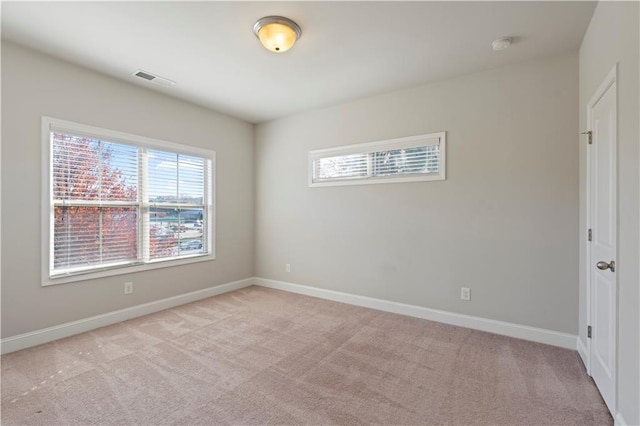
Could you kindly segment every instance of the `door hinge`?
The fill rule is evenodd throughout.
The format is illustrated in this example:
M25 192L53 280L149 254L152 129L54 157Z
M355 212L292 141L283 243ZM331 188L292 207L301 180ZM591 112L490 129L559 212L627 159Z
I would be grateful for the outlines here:
M585 131L580 134L584 134L588 135L588 144L592 144L592 131Z
M589 325L587 328L587 337L590 338L592 337L592 327Z
M591 242L592 240L592 229L588 229L588 241Z

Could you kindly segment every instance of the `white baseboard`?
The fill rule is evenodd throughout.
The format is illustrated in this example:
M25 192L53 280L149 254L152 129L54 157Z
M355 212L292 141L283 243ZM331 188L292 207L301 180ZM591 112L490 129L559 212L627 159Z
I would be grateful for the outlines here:
M502 335L551 345L576 350L577 344L577 336L570 334L483 318L390 301L362 296L286 282L254 277L254 284L261 286L335 301L414 317Z
M590 374L589 352L587 348L587 347L582 340L578 336L577 341L577 350L582 361L588 373Z
M581 351L581 343L575 335L450 312L340 292L280 281L254 277L184 294L99 315L2 339L0 343L0 353L5 354L52 341L177 306L250 286L253 284L261 286L370 308L439 322L557 346L570 349Z
M620 413L616 413L618 414L614 417L614 426L628 426L628 424L625 420Z
M134 318L195 301L246 287L251 286L254 280L249 278L163 299L99 315L10 337L2 339L0 343L2 354L13 352L59 339L88 331Z

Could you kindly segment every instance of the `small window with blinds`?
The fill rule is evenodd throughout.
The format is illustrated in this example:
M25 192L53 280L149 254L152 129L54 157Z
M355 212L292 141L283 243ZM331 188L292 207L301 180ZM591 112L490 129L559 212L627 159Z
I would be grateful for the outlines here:
M47 243L43 245L43 285L54 284L196 261L212 259L214 254L213 223L213 172L215 152L49 118L43 116L43 136L48 172L43 196L46 207L43 222Z
M419 181L440 180L445 180L445 132L434 133L395 139L309 151L309 186L326 186Z

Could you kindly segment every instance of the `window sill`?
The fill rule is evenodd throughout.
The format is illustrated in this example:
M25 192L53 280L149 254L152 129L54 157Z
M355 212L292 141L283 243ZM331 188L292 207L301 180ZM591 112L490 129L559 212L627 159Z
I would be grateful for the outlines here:
M404 176L400 175L388 177L371 177L352 179L338 179L310 182L308 186L313 187L335 186L352 185L381 184L432 181L445 180L445 177L441 174L437 174L410 175L406 175Z
M172 267L202 262L215 260L215 255L211 254L203 254L172 260L164 260L154 261L144 264L140 264L133 266L126 266L114 267L97 271L78 272L71 274L52 277L47 276L43 277L42 286L48 286L95 279L119 275L123 275L163 268Z

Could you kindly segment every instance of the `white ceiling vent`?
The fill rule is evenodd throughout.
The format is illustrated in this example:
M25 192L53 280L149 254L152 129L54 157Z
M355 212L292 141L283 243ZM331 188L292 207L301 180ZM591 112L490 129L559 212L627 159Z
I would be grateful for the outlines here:
M176 82L141 70L137 70L136 72L131 75L141 78L159 86L168 87L172 86L176 84Z

